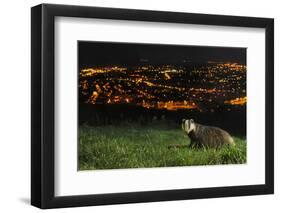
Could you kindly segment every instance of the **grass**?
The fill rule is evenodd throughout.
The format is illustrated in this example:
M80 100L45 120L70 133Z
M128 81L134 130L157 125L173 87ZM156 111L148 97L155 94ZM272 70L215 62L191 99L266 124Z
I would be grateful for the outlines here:
M193 148L189 148L185 146L177 148L169 148L172 144L183 145L188 145L190 141L180 128L176 129L163 128L150 126L146 127L140 126L118 126L95 127L81 126L79 129L79 170L109 169L128 168L168 167L177 166L206 165L231 164L241 164L246 163L246 140L234 136L236 147L230 147L226 146L219 149Z

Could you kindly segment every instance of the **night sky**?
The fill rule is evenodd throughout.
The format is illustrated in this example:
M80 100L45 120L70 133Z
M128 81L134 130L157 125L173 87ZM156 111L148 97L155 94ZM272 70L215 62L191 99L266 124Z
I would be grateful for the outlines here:
M79 61L79 69L92 66L117 65L128 65L151 64L179 64L191 62L192 63L203 63L208 61L223 62L229 62L242 64L246 64L246 48L216 47L197 46L177 45L146 44L130 43L101 42L78 41Z

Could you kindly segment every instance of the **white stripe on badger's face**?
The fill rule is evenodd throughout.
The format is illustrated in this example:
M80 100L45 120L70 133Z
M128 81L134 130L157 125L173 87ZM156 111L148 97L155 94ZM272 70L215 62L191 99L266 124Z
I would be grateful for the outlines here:
M185 120L184 125L184 130L188 133L192 132L191 131L195 130L195 124L193 120L191 119L187 120Z

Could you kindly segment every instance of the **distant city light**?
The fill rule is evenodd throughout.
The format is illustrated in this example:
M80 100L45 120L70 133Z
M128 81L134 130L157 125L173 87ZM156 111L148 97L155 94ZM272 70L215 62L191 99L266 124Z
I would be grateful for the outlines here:
M85 103L98 104L129 104L149 108L172 110L188 109L201 110L208 107L210 112L214 112L214 108L218 108L225 105L228 110L232 110L226 106L233 105L242 106L247 103L246 90L246 65L242 65L237 63L220 63L211 61L205 64L197 65L187 64L189 65L161 65L123 66L90 67L81 69L79 75L79 96Z

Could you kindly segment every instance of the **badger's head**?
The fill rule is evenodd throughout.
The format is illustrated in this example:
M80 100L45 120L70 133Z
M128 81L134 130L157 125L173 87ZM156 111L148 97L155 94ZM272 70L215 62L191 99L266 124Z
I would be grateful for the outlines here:
M192 119L186 120L188 119L183 119L182 122L182 129L188 134L192 131L194 131L196 127L194 120Z

